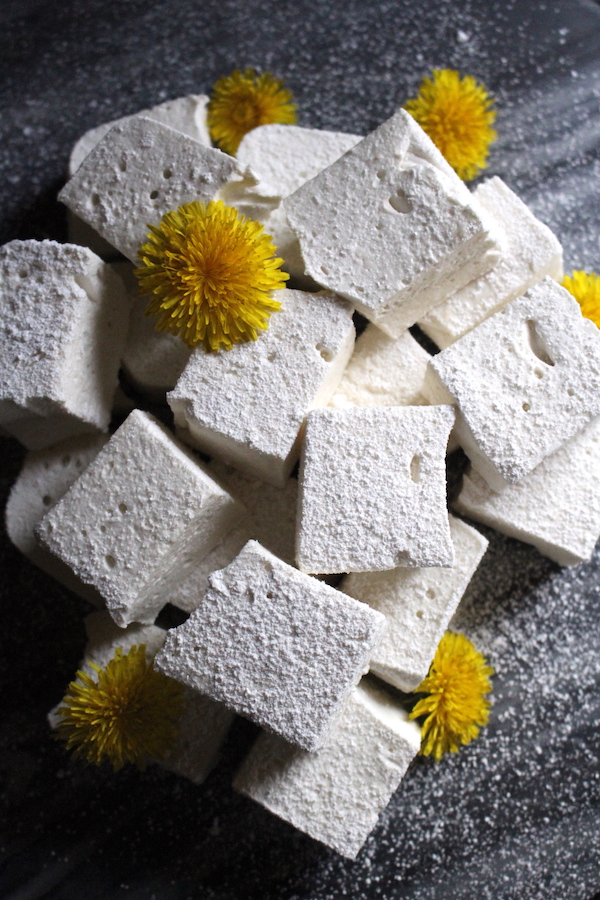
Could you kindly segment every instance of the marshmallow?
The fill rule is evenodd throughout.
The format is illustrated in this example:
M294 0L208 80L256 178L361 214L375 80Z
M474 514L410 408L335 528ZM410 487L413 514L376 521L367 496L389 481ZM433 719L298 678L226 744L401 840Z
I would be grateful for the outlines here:
M123 627L135 621L150 625L159 611L170 599L170 592L177 584L182 561L205 557L242 515L243 510L172 437L168 431L148 414L136 410L131 414L88 468L38 526L36 534L43 545L70 566L81 579L98 589L117 624Z
M388 627L370 662L370 670L387 682L405 692L413 692L426 676L438 645L468 585L488 546L488 541L476 530L455 517L450 516L450 529L454 548L455 562L453 568L398 568L383 572L354 573L346 577L339 589L386 615Z
M377 822L378 816L388 803L420 746L420 728L409 720L406 711L384 690L365 680L352 694L342 716L324 747L315 753L305 753L273 735L261 734L236 776L234 787L292 825L346 857L354 859Z
M332 573L392 569L398 566L452 566L453 554L446 505L446 447L455 411L449 406L430 407L384 407L316 410L308 416L300 473L297 561L300 570L311 573Z
M506 487L496 494L474 470L464 476L462 489L454 505L460 513L488 525L505 534L533 545L544 555L562 565L572 565L590 559L600 532L600 419L597 418L554 453L547 457L528 475L517 483Z
M11 490L5 511L6 530L11 541L29 560L83 598L100 607L104 601L93 587L82 582L67 565L45 550L41 548L34 536L35 527L62 497L97 455L109 439L104 435L90 435L71 439L47 449L27 454L21 471Z
M291 194L307 181L332 164L361 140L359 135L313 129L290 125L268 124L253 129L243 138L236 153L236 158L241 165L250 166L258 179L257 192L269 196L282 198Z
M494 490L501 490L509 483L517 482L600 413L600 331L594 323L583 317L578 302L551 278L547 278L430 360L430 371L459 406L456 424L457 437L476 469Z
M122 283L110 267L87 249L48 241L31 241L12 241L0 249L0 304L2 323L0 330L0 424L30 449L39 449L78 434L106 430L110 419L129 314L129 302Z
M194 139L207 146L211 145L210 138L206 122L206 109L209 98L205 95L189 95L162 103L151 108L142 110L132 116L125 116L100 125L88 131L76 142L71 153L68 171L69 177L73 176L83 161L89 154L115 125L125 123L135 117L145 117L166 125Z
M563 275L562 246L547 226L540 222L500 178L494 177L479 185L473 195L496 221L505 236L505 245L499 261L490 272L477 278L457 291L428 313L418 324L442 349L446 347L515 298L524 293L547 275L561 282Z
M496 226L462 183L427 136L407 112L402 109L338 160L282 202L290 225L298 237L307 272L318 283L350 299L357 309L392 337L396 337L454 291L491 269L498 258L498 238Z
M220 748L235 717L226 707L194 691L185 688L183 707L176 743L163 759L157 761L161 766L198 784L203 782L216 763ZM84 621L88 638L82 669L93 678L97 678L95 670L88 664L92 661L104 669L119 647L126 655L131 647L145 643L147 658L151 659L163 645L166 633L164 629L151 625L132 624L125 629L118 628L105 610L89 615Z
M132 299L132 304L126 343L122 363L125 374L134 387L146 397L159 402L164 401L166 392L174 388L188 361L192 351L178 336L158 331L155 327L156 318L145 315L149 297L139 297L139 286L134 274L134 267L130 262L113 263L113 267L121 277Z
M207 467L209 474L235 498L241 501L249 514L225 535L222 540L204 559L183 561L178 582L172 587L169 599L170 603L189 613L198 607L207 588L209 575L231 563L249 540L257 540L268 550L288 564L293 565L295 556L295 534L298 481L293 478L288 479L284 487L280 489L259 480L246 477L232 468L213 460Z
M147 238L148 225L158 225L164 214L192 201L206 202L216 198L228 203L243 194L246 187L254 183L254 178L231 157L158 122L142 116L136 116L114 126L89 154L59 194L59 199L110 243L133 262L138 262L138 251Z
M251 540L232 563L209 577L209 587L199 607L184 624L168 632L163 649L157 654L155 665L161 671L188 686L224 703L235 711L310 751L322 746L351 691L365 670L386 619L380 614L323 583L298 572L261 547L257 542Z
M276 292L283 309L272 314L267 332L260 333L256 342L237 344L228 352L206 353L201 347L194 351L175 389L167 397L181 438L195 447L230 463L247 474L280 487L284 485L298 457L301 427L308 410L326 404L338 385L353 348L355 335L350 304L327 292L315 295L284 289Z
M407 331L394 341L375 326L369 325L356 342L354 351L337 390L329 403L331 407L341 408L351 406L386 406L427 405L430 401L423 395L423 386L430 356Z

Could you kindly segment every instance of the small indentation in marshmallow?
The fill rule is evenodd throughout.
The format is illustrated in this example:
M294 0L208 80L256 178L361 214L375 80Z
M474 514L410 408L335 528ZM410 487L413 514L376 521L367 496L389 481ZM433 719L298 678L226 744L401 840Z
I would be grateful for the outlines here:
M421 461L421 457L418 453L412 457L410 467L411 477L414 483L420 483Z

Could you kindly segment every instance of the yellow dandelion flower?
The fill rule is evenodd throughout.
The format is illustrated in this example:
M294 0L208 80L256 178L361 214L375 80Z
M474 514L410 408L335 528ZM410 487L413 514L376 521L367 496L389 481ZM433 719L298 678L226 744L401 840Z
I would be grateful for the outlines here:
M148 240L139 251L141 267L134 271L139 281L141 294L150 296L146 312L157 317L156 330L178 334L190 348L203 343L206 350L230 349L235 343L256 340L259 330L267 330L270 313L282 306L270 296L270 291L283 287L289 275L279 270L283 260L274 256L276 248L259 223L245 218L219 201L202 204L196 200L164 215L159 227L150 226Z
M63 717L57 728L57 737L65 741L68 749L74 749L74 756L98 765L104 760L108 760L117 772L126 763L134 763L142 770L149 759L162 759L175 743L183 702L183 689L181 685L152 668L146 657L146 648L143 644L131 648L126 656L119 647L113 658L104 669L93 663L89 663L98 675L96 680L82 670L77 671L76 680L70 683L59 713Z
M489 678L494 672L483 656L463 634L446 632L439 644L428 674L415 692L429 695L418 701L410 714L410 718L426 717L422 727L422 742L420 754L431 755L438 761L445 752L457 752L462 744L466 744L478 736L480 726L488 722L490 704L484 697L492 690Z
M562 282L563 287L567 289L580 304L582 315L590 319L600 328L600 276L593 272L588 273L582 270L577 270L572 272L572 276L565 276Z
M447 69L434 69L431 77L424 77L416 97L408 100L404 107L415 119L432 140L462 180L471 180L486 166L489 146L497 137L496 131L491 127L496 117L496 112L492 107L493 102L483 85L470 75L461 78L459 71Z
M243 71L235 70L231 75L223 77L216 82L208 105L207 122L212 140L222 150L234 156L243 137L257 126L268 124L296 124L296 108L292 93L284 86L282 81L268 72L258 73L251 67Z

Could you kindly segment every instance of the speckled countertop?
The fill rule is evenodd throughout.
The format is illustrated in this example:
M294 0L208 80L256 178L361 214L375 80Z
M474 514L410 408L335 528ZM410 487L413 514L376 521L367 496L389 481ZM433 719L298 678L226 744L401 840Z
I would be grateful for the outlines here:
M460 900L589 900L600 888L600 791L599 738L600 559L563 571L525 545L484 530L492 544L461 605L455 624L475 640L497 670L492 718L481 739L439 764L417 758L355 864L344 860L230 790L231 776L256 732L251 724L237 720L219 766L200 788L158 769L112 773L76 765L50 737L44 714L59 700L83 649L85 604L28 564L2 534L2 711L0 762L4 780L0 888L10 898L205 900L318 900L396 898ZM584 0L480 0L458 4L437 0L348 0L344 3L189 0L6 0L0 3L0 227L2 242L17 237L65 237L64 214L55 201L73 141L90 126L185 93L207 91L215 79L238 65L268 68L285 79L298 99L301 124L365 133L389 116L433 66L460 68L481 78L497 96L499 135L487 172L501 175L559 235L565 247L566 266L600 267L600 8ZM16 442L0 442L2 500L19 471L23 453Z

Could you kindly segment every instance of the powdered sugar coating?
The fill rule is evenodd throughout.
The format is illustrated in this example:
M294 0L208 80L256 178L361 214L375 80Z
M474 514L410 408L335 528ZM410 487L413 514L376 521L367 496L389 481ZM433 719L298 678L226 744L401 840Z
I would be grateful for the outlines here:
M229 566L209 576L209 587L199 607L183 625L169 631L163 648L156 659L157 669L224 704L306 750L314 750L324 744L352 689L368 666L369 657L386 623L383 615L283 563L252 540Z
M428 365L458 404L456 431L460 443L477 470L493 489L500 490L507 484L518 481L600 413L600 330L588 319L582 317L579 305L566 290L547 278L433 358Z
M430 407L379 407L317 410L309 414L301 461L296 562L302 571L317 573L375 571L405 566L452 566L453 552L447 515L445 457L448 438L454 419L454 410L449 406Z

